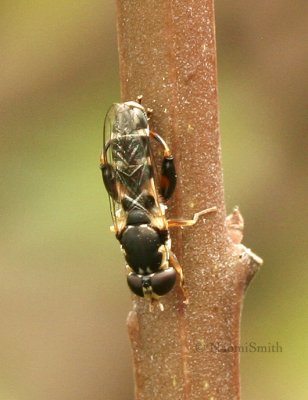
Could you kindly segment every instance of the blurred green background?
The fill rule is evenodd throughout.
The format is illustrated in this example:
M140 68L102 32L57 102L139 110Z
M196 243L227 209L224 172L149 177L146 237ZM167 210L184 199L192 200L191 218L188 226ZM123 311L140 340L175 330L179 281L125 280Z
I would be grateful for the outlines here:
M125 321L130 306L130 295L126 286L123 260L117 242L109 231L110 219L107 198L102 185L98 164L101 145L104 114L111 102L119 100L118 63L115 24L115 7L113 1L16 1L1 1L0 11L1 214L0 313L0 400L102 400L133 399L131 361ZM242 400L285 399L308 399L307 328L307 189L307 1L241 1L234 2L216 1L220 106L226 200L229 211L236 204L241 207L246 223L245 244L265 259L265 264L248 291L243 314L242 344L253 341L261 345L279 342L281 353L242 353Z

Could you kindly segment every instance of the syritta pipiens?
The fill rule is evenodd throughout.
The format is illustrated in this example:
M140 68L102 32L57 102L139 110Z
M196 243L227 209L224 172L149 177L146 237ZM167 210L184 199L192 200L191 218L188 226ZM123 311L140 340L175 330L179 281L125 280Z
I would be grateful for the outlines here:
M137 102L133 101L113 104L106 115L104 130L104 144L100 162L104 184L109 195L115 235L119 241L126 260L128 273L127 278L128 285L134 294L153 300L168 293L173 287L176 281L176 272L179 276L182 288L184 280L181 267L171 249L171 242L168 228L190 226L195 224L201 215L214 211L215 207L203 211L194 215L193 220L167 220L165 215L166 207L165 203L172 195L176 186L177 178L172 154L168 146L161 136L149 129L148 119L149 115L141 104L141 95ZM162 163L158 180L150 143L151 139L156 140L163 150Z

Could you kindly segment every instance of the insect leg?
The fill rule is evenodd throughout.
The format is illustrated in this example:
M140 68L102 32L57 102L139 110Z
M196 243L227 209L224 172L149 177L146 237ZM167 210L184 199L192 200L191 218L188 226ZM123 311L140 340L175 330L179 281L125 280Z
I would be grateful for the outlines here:
M169 228L176 227L181 227L192 226L196 224L201 216L209 213L217 211L217 207L213 206L215 207L213 207L206 209L194 214L193 219L189 220L179 219L172 219L168 220L168 226Z
M184 285L184 277L182 269L180 264L176 256L173 252L170 252L170 256L169 261L172 266L176 271L178 273L180 280L180 284L182 288Z
M104 183L104 184L109 195L115 200L117 200L119 195L118 192L116 182L116 176L115 171L112 165L108 163L106 154L108 149L110 145L109 141L104 149L103 149L100 160L100 168L102 172L102 176Z
M164 155L162 163L161 171L160 186L160 193L164 200L168 200L172 195L175 189L177 177L172 154L168 146L162 137L155 132L150 131L150 136L156 140L164 149Z
M169 261L170 264L175 270L178 274L180 279L180 286L183 294L184 300L185 304L186 303L187 305L188 301L187 291L184 285L184 277L183 273L182 268L176 256L173 252L170 252L170 256Z

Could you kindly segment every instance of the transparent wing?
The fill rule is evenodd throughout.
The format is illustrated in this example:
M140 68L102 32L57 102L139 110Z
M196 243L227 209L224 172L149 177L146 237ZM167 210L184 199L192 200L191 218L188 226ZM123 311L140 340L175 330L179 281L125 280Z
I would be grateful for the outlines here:
M110 148L111 144L112 131L115 118L116 108L114 103L108 111L105 117L104 125L103 140L103 146L102 155L101 159L104 159L104 163L107 163L113 166L112 153ZM109 195L109 205L114 227L116 233L119 232L119 224L116 219L116 212L120 208L118 203Z
M108 164L112 165L115 175L115 181L117 198L110 197L110 208L116 233L120 233L126 225L127 215L130 209L137 208L144 210L148 215L153 224L160 229L165 229L164 208L160 205L157 191L154 182L154 170L153 161L150 149L149 133L148 122L143 107L136 103L130 102L131 103L113 104L107 114L105 119L104 136L104 149L105 159Z

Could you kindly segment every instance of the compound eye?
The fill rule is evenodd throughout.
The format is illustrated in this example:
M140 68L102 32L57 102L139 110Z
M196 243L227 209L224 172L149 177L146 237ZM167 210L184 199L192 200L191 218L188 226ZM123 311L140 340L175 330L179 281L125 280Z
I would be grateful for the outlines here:
M133 293L141 297L145 297L144 296L142 281L142 277L139 276L135 273L130 273L127 277L127 282L129 287Z
M173 287L176 281L176 271L172 268L171 267L167 269L156 273L151 277L151 284L153 293L157 294L158 296L162 296L169 292Z

